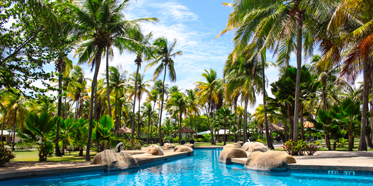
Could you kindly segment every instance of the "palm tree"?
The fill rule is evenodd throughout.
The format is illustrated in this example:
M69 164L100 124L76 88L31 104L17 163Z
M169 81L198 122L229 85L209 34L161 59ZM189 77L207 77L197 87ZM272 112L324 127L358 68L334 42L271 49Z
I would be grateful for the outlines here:
M226 145L227 137L226 133L227 127L227 125L231 125L229 124L234 122L232 122L234 117L235 117L235 114L232 113L230 109L226 108L222 108L217 111L218 115L218 118L222 119L224 123L224 145Z
M113 130L117 130L120 128L121 122L121 107L122 109L120 102L120 95L123 95L124 90L126 86L127 81L126 74L127 76L127 71L123 71L120 65L117 67L110 67L109 70L110 73L109 80L110 91L111 89L115 96L115 123L116 123L114 128L116 128Z
M201 75L205 78L206 82L197 81L196 83L199 90L197 94L200 98L200 100L203 104L207 102L208 107L207 110L208 114L208 118L210 125L211 140L211 144L215 144L213 133L212 121L213 115L213 102L217 103L218 102L218 98L216 88L219 80L218 80L216 71L212 69L209 71L205 69L205 73Z
M147 144L149 144L149 134L153 134L152 133L152 131L149 133L149 129L151 129L153 121L152 115L153 111L153 109L151 103L147 102L146 101L143 105L143 111L144 115L148 117L148 129L147 134L148 132L147 139Z
M150 40L152 37L152 33L149 33L149 34L145 36L140 32L134 34L134 39L142 45L135 43L126 47L137 55L135 62L137 66L136 77L138 76L140 67L141 67L142 59L143 57L150 58L150 57L152 54L152 47L148 46L150 45ZM137 82L137 78L135 81L134 96L133 113L135 112L136 98L137 94L136 94L138 86ZM132 115L132 128L134 128L134 124L135 120L134 119L134 115ZM132 130L131 139L133 143L134 132L136 131Z
M197 131L196 126L196 116L199 115L198 100L196 95L198 91L191 89L190 90L186 90L187 94L186 100L187 106L188 116L189 114L190 120L190 125L192 128L193 118L194 116L194 125L195 131Z
M162 116L164 100L165 86L165 82L167 69L168 67L169 73L170 81L175 83L176 79L176 72L174 68L174 62L172 58L174 58L177 56L182 55L181 51L174 52L177 41L176 38L172 44L169 44L167 39L163 37L156 39L153 43L157 48L156 53L155 51L154 61L150 63L146 66L145 71L149 68L154 66L159 63L160 63L158 67L156 69L154 73L153 78L155 80L159 77L162 72L164 71L164 75L162 89L162 97L160 114L159 121L159 138L161 146L163 146L163 143L161 129Z
M150 91L148 89L150 86L149 82L150 80L145 81L144 79L144 75L138 74L137 79L136 77L137 73L133 73L131 78L130 78L133 83L128 93L129 93L129 97L137 97L139 105L138 108L138 129L137 134L138 132L138 138L140 138L140 102L144 93L145 93L149 96L150 95ZM135 105L133 105L133 112L134 114L135 106ZM134 131L134 124L132 127L132 131ZM135 121L132 121L132 125L134 122ZM135 116L131 117L134 118L134 117ZM134 132L131 133L134 134ZM136 87L137 84L137 89Z
M75 119L76 119L80 116L78 115L80 100L82 96L82 93L86 84L83 71L81 67L77 65L78 66L74 66L73 72L71 74L69 86L67 87L68 95L75 103Z
M109 48L113 45L122 51L128 42L133 42L133 40L129 38L131 33L139 32L139 21L143 21L146 19L130 20L126 20L124 16L123 11L129 1L125 0L121 2L114 0L86 0L81 7L77 4L65 4L69 9L76 20L77 25L79 25L76 35L83 39L77 50L79 54L79 63L90 62L93 71L94 66L95 68L91 89L90 117L89 120L89 130L86 154L86 161L90 161L90 151L93 125L93 115L94 107L96 107L97 81L103 51Z
M172 109L173 111L173 115L179 114L179 131L181 128L182 122L182 118L183 114L186 114L187 109L187 105L184 94L179 92L174 92L173 94L172 92L170 99L167 101L166 106L167 109ZM181 133L179 133L179 144L181 141Z

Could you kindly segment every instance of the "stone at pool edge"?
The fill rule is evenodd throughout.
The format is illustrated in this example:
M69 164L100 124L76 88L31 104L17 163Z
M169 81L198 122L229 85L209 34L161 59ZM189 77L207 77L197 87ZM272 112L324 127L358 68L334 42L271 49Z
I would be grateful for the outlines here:
M288 164L291 163L296 163L296 161L294 157L282 151L273 151L261 152L255 151L257 152L252 152L249 156L246 162L244 167L247 169L253 170L274 171L282 170L282 171L286 170Z
M174 148L174 152L186 152L188 153L188 157L189 156L193 155L193 149L190 147L183 145L179 145Z
M219 161L220 163L231 164L232 164L232 158L246 158L247 156L246 152L240 148L234 147L234 145L229 144L224 147L219 156L218 162Z
M165 143L162 148L163 150L167 150L175 148L175 145L173 144Z
M150 146L149 146L147 150L147 154L154 155L164 155L163 149L159 146L157 145L152 145Z
M91 165L96 165L100 164L101 165L105 165L107 170L111 169L115 169L124 170L132 168L138 168L139 166L138 162L129 154L123 151L119 153L117 153L112 150L106 150L96 154L91 163Z
M243 144L242 148L244 151L253 152L258 151L262 152L266 152L268 149L263 143L257 142L247 142Z

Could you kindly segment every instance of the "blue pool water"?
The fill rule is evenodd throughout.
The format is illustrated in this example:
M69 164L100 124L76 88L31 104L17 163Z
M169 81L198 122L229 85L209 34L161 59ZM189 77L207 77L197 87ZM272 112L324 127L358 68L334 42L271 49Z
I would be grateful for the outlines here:
M306 185L315 186L324 185L328 186L361 185L373 185L373 177L364 175L349 176L345 175L336 175L288 172L274 173L251 171L244 169L242 165L226 165L217 162L221 150L215 149L195 149L194 156L172 161L165 163L122 172L94 172L83 174L75 174L28 179L0 182L0 185L13 186L36 185L40 186L59 185L90 185L95 186L99 185L122 186L129 186L134 185L138 186L147 185L186 185L190 186L205 185L262 185L279 186L286 185L291 186Z

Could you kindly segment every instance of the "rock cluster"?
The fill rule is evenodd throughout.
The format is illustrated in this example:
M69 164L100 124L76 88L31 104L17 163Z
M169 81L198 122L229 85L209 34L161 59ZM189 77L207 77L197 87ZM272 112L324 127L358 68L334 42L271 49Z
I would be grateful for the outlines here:
M241 145L237 143L232 143L234 144L228 144L223 147L225 148L241 148Z
M250 154L246 162L245 167L246 169L259 170L271 171L272 170L286 170L287 166L287 164L292 163L296 163L296 162L293 156L291 156L286 153L282 151L268 151L264 153L262 152L254 152Z
M154 155L164 155L163 151L161 147L157 145L152 145L150 146L149 146L147 150L147 154Z
M109 170L121 169L122 170L139 167L139 165L135 159L129 154L125 152L116 153L112 150L105 150L105 151L98 153L93 159L91 163L93 165L101 164L102 165L106 165L106 169Z

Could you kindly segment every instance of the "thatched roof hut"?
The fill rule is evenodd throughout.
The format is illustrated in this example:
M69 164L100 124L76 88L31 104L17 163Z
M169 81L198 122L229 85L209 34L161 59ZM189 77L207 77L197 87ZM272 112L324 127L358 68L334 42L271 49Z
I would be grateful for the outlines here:
M177 133L195 133L197 132L187 126L185 126L178 131L175 132Z

